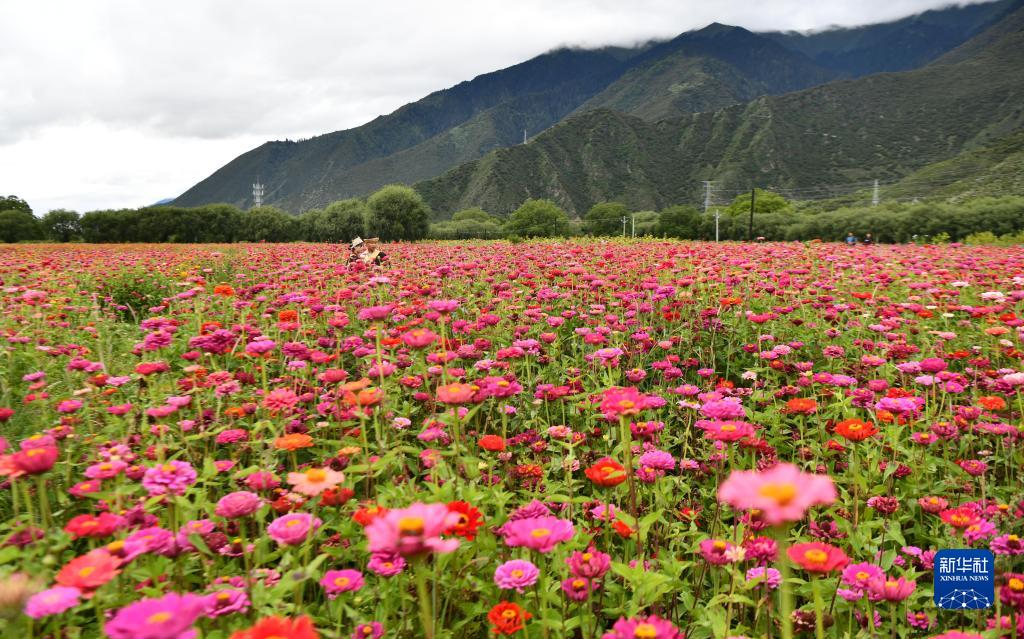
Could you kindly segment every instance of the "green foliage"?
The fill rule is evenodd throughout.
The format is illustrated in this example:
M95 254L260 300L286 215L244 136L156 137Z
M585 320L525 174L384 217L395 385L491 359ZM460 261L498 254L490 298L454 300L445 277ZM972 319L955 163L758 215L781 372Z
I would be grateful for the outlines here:
M639 211L633 214L631 223L636 237L650 236L655 234L655 230L657 227L660 217L658 213L654 211Z
M569 235L570 231L569 221L566 213L550 200L541 200L529 199L516 210L505 223L506 232L524 237L540 237L563 236Z
M451 220L456 222L469 221L473 221L485 223L490 222L496 222L500 224L500 220L477 207L465 209L453 214Z
M106 307L112 308L122 321L135 322L147 315L147 309L160 305L165 298L175 293L172 280L158 272L138 268L118 271L100 280L98 294L101 303Z
M758 188L754 190L755 194L754 210L755 214L776 213L791 209L792 205L783 197L776 193ZM730 205L725 209L725 213L732 215L749 214L751 206L751 192L746 192L736 196Z
M378 237L383 241L416 241L426 237L429 230L430 211L419 194L409 187L401 185L387 185L369 197L367 204L369 209L366 232L369 236Z
M621 235L623 231L623 218L629 216L629 210L624 204L617 202L603 202L593 205L583 218L583 229L586 234L597 236L608 236Z
M333 202L324 209L307 212L303 217L303 221L308 225L302 234L304 239L317 242L348 242L354 238L366 235L366 220L368 212L366 204L362 201L357 199L348 199Z
M79 222L80 218L77 212L60 209L56 209L48 212L42 219L40 223L47 239L54 242L68 242L75 238L80 237L81 231Z
M14 195L8 195L10 196L0 197L0 211L16 210L32 214L33 212L31 208L26 201Z
M678 205L662 210L654 230L654 235L664 237L671 237L683 239L696 239L699 235L699 226L700 214L694 207Z
M264 241L269 242L288 242L297 238L299 230L297 220L283 211L274 207L265 206L250 210L242 216L239 239L243 241L256 242Z
M1009 233L997 236L993 233L988 231L975 233L970 234L963 239L964 243L970 245L989 245L1008 246L1024 244L1024 229L1013 233Z
M32 213L23 209L13 209L0 210L0 242L10 243L43 239L43 229L38 219L34 217Z

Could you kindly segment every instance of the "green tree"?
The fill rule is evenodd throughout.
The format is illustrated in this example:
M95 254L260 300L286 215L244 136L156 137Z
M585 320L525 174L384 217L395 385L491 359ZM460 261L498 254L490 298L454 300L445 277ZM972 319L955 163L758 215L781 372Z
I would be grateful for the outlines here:
M54 209L47 213L40 222L46 238L52 241L64 243L81 236L80 217L77 212L61 209Z
M0 211L17 210L32 214L33 212L31 208L26 201L14 195L10 195L5 197L0 197Z
M756 214L781 212L791 209L792 205L782 196L776 193L760 189L755 189L756 193L754 210ZM742 213L749 214L750 208L751 196L751 192L745 192L735 197L733 201L726 210L726 213L734 215Z
M527 199L509 218L504 225L507 233L526 237L540 237L565 236L570 233L570 224L566 213L553 202L549 200Z
M584 216L583 221L584 232L596 236L606 236L621 235L623 231L623 218L629 216L629 210L624 204L616 202L603 202L594 205ZM627 221L626 231L630 233L629 220Z
M367 202L369 210L367 218L366 232L369 236L378 237L383 241L415 241L425 238L429 231L430 210L418 193L411 188L401 185L386 185L372 195Z
M636 237L654 235L656 227L660 217L658 213L654 211L640 211L633 213L631 222L632 228L635 232Z
M500 223L500 219L479 208L475 208L464 209L453 214L451 221L456 222L464 222L473 221L483 223Z
M654 235L686 239L696 239L700 233L700 213L692 206L676 205L661 211L657 222L653 230Z
M38 220L29 212L19 209L0 210L0 242L11 243L33 240L43 239L43 230Z
M248 210L242 214L242 221L238 238L240 241L257 242L263 241L270 242L289 242L295 238L298 224L296 219L279 209L269 206L265 206Z
M359 199L347 199L334 202L327 206L320 215L315 216L312 220L312 231L316 242L347 242L358 236L366 235L367 205Z

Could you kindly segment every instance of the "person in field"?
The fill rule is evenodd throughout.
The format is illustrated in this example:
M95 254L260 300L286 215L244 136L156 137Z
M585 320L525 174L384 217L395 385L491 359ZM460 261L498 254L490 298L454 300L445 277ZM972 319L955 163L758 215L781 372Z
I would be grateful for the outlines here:
M379 266L385 263L388 259L387 255L379 247L379 238L369 238L365 240L361 238L357 237L352 240L350 247L351 254L349 258L349 264L358 262L368 266Z

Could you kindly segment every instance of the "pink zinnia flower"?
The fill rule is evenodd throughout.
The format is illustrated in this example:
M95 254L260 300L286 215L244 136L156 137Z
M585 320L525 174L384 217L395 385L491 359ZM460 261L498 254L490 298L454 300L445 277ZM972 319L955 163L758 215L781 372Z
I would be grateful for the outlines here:
M221 498L216 505L215 513L219 516L231 519L247 516L254 513L262 507L263 503L263 499L253 492L245 491L235 491Z
M276 519L267 526L267 534L281 545L299 545L306 541L310 533L319 528L322 522L319 518L314 518L310 513L291 513Z
M652 615L648 617L627 618L621 618L615 623L610 631L602 635L602 639L683 639L683 634L678 628L668 621Z
M569 567L571 573L577 577L583 577L589 579L599 579L607 573L611 566L611 559L610 555L598 551L591 545L586 552L575 551L566 559L566 563Z
M537 581L540 573L538 568L533 563L523 560L511 560L499 566L496 570L494 576L494 583L503 589L514 589L520 594L524 593L524 588L534 585Z
M390 577L398 574L402 572L406 564L405 560L399 554L393 554L373 553L367 565L368 569L376 574L386 577Z
M344 474L327 468L313 468L303 472L292 472L287 475L287 482L292 485L295 492L309 496L315 496L330 488L333 488L344 480Z
M173 460L147 469L142 479L142 485L148 490L150 495L161 495L169 493L178 495L182 495L188 487L196 481L197 473L189 462Z
M143 599L121 608L112 619L104 624L104 632L112 639L193 639L198 633L191 625L204 613L204 601L202 597L191 594L169 593L158 599Z
M734 471L718 489L718 499L739 510L757 509L768 524L775 525L790 521L798 521L803 518L810 507L816 505L828 505L834 502L837 496L836 490L831 478L822 475L803 473L793 464L781 463L766 471Z
M82 592L77 588L60 586L56 586L33 595L27 600L24 610L25 614L33 619L37 619L48 616L61 613L78 605Z
M602 394L599 409L606 419L610 421L618 421L620 417L625 417L637 415L644 410L661 404L654 397L642 394L635 387L627 387L623 388L612 388L607 390Z
M581 602L586 600L594 586L589 579L583 577L576 576L565 579L561 583L561 587L567 598L573 601Z
M365 529L369 544L369 550L373 553L399 554L405 557L415 556L433 552L446 553L454 551L459 545L458 539L444 539L440 537L458 523L461 517L460 513L449 511L446 504L433 504L415 503L406 508L387 511L385 515L376 517Z
M342 592L357 591L363 587L364 581L362 573L356 570L348 569L343 570L335 570L327 571L320 582L324 589L329 599L333 599Z
M911 595L916 588L916 582L900 577L897 579L893 579L882 576L871 578L868 583L868 596L873 601L902 601Z
M882 568L874 564L863 562L855 564L851 564L844 568L842 575L842 583L851 586L856 590L861 590L866 588L871 580L885 576Z
M214 618L236 613L243 614L251 607L251 601L244 590L236 589L226 589L209 594L203 598L204 613L207 617Z
M723 421L699 420L695 425L704 431L707 439L718 441L733 442L755 435L755 431L754 426L746 422L732 420L730 421Z
M549 516L510 521L503 526L506 544L511 547L524 547L544 553L551 552L559 542L566 541L572 538L575 531L572 522Z
M267 394L263 400L263 406L272 412L280 412L289 410L298 403L299 398L291 389L274 389Z

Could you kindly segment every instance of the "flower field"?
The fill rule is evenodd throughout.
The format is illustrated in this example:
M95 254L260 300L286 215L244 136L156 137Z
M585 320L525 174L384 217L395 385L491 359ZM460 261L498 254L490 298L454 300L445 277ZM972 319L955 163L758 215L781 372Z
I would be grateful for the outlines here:
M387 247L391 262L377 271L346 264L348 251L335 245L15 246L0 254L0 636L225 639L569 637L615 639L850 637L1024 637L1024 432L1024 248L582 241L562 243L399 244ZM989 609L944 610L932 602L937 550L986 549L994 554L995 593Z

